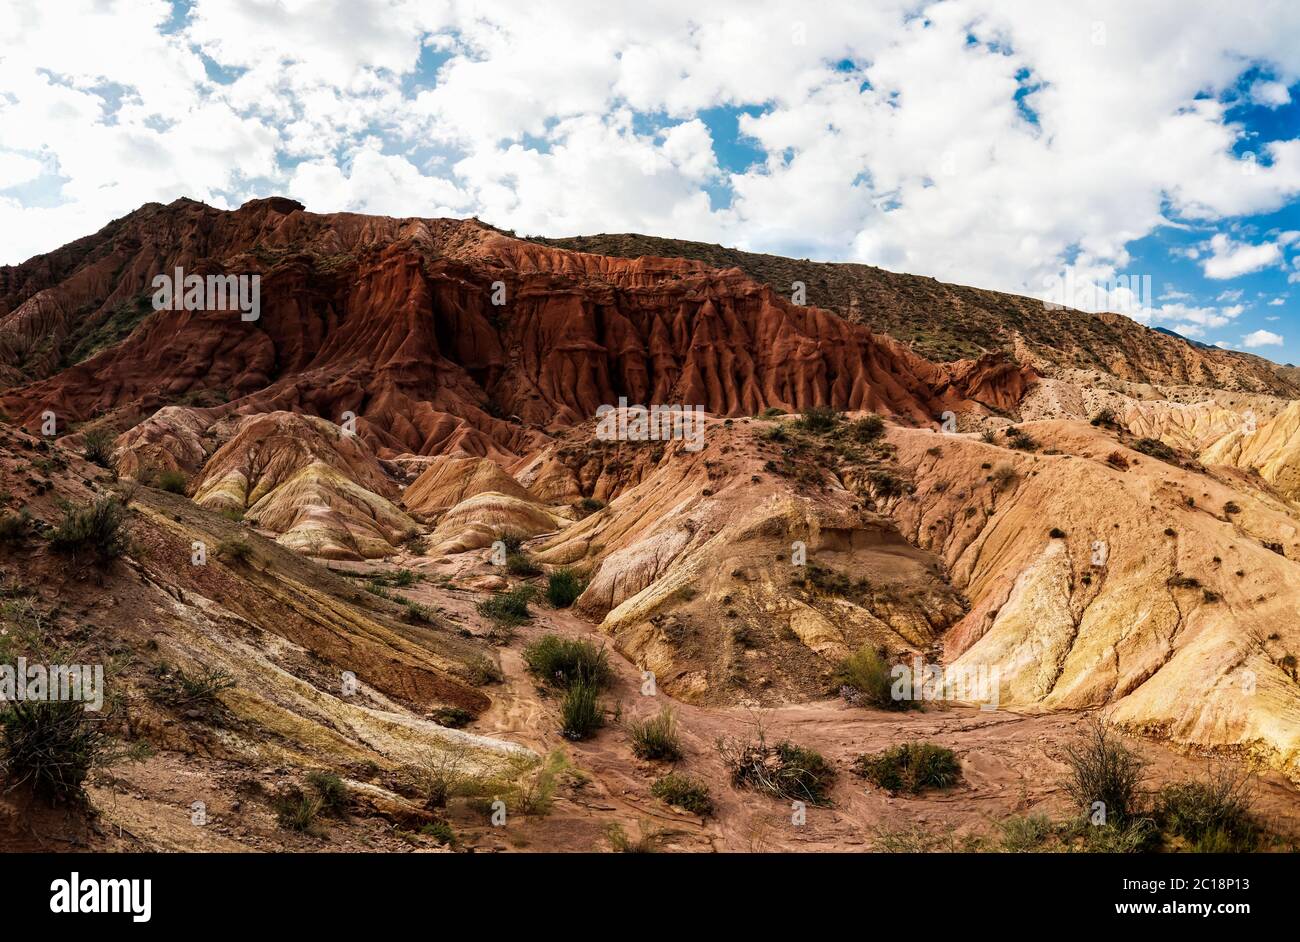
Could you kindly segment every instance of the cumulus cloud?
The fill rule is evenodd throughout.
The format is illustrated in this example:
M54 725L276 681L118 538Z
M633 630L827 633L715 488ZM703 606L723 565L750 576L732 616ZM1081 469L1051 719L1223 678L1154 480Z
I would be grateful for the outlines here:
M1211 254L1202 261L1202 270L1207 278L1218 280L1234 278L1250 273L1280 262L1282 258L1282 251L1274 241L1256 244L1236 242L1224 233L1217 233L1210 239L1209 246Z
M161 0L10 0L11 16L0 21L0 171L0 261L13 262L85 234L145 202L186 195L221 206L284 191L319 211L352 210L400 215L476 215L519 232L551 234L635 230L801 256L866 262L959 282L1035 294L1053 277L1112 286L1130 267L1129 245L1171 223L1211 227L1226 219L1276 210L1300 193L1300 140L1251 141L1254 160L1239 156L1245 128L1228 116L1244 75L1267 75L1248 89L1249 100L1277 107L1300 74L1300 12L1281 0L1262 0L1250 17L1174 2L1048 5L1030 0L884 0L809 10L807 3L674 0L614 7L585 0L545 6L494 0L198 0L183 10ZM1219 233L1202 247L1183 247L1210 278L1234 278L1280 262L1289 233L1253 246ZM1206 330L1233 319L1222 308L1142 304L1132 316ZM737 127L759 155L737 166L710 128L712 112L745 106ZM1107 288L1104 306L1134 300ZM19 184L40 189L40 200L17 195ZM1171 287L1163 302L1191 302Z
M1242 345L1247 348L1255 348L1265 346L1281 346L1284 342L1284 337L1272 332L1263 329L1259 329L1243 336Z
M1291 96L1286 85L1277 81L1259 80L1252 84L1248 94L1249 99L1254 103L1266 107L1275 108L1291 103Z

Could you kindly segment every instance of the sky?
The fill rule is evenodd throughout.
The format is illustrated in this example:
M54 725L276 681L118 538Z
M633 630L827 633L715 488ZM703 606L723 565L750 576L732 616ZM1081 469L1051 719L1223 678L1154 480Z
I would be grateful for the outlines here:
M315 212L354 211L400 216L474 216L521 234L553 236L632 231L824 261L852 261L1126 315L1200 341L1300 364L1300 4L1285 0L1099 2L1034 0L861 0L821 3L750 0L524 3L499 0L4 0L0 5L0 264L14 264L95 231L146 202L190 197L225 209L273 193L293 196Z

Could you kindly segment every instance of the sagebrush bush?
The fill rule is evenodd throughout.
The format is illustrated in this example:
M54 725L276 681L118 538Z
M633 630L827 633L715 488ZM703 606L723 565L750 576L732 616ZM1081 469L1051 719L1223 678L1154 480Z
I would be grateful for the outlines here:
M319 830L317 819L325 805L319 796L305 793L297 787L291 787L278 795L273 802L273 808L276 812L278 824L285 829L304 833L317 834Z
M606 649L586 640L565 638L551 633L524 648L523 655L530 671L541 680L555 687L566 688L578 683L585 683L599 690L608 687L614 678Z
M655 716L642 720L634 720L627 724L634 755L641 759L660 761L675 761L681 757L680 741L677 733L675 716L670 709L665 708Z
M1157 439L1145 438L1140 438L1133 444L1132 449L1164 461L1171 462L1177 460L1177 453L1169 446Z
M997 492L1005 490L1015 483L1019 476L1018 472L1011 464L1001 463L992 470L989 478Z
M224 668L217 666L205 666L191 674L182 669L167 677L157 690L154 698L173 706L194 706L199 707L215 705L221 692L237 686L233 676Z
M155 479L155 486L159 489L172 493L185 495L188 482L185 474L177 469L168 469L160 472Z
M583 581L574 570L563 568L553 572L548 576L547 593L547 600L554 608L566 608L571 606L584 589Z
M1251 814L1255 798L1252 781L1248 775L1223 765L1209 774L1205 779L1166 785L1156 796L1155 817L1161 828L1168 835L1184 838L1193 850L1212 852L1240 852L1252 850L1258 843L1262 831Z
M841 422L843 417L840 411L831 407L823 406L813 406L804 410L800 417L793 422L795 426L808 432L819 433L829 432L837 428Z
M7 512L0 516L0 542L20 542L26 539L32 531L32 517L27 508L23 508L18 514Z
M848 429L850 437L858 442L866 444L876 441L885 433L885 423L879 415L871 414L850 424Z
M491 619L500 625L509 626L517 625L527 621L533 616L527 604L534 598L535 590L529 586L520 586L512 590L495 593L477 605L477 611L482 615Z
M106 428L96 428L83 433L83 455L88 461L105 468L109 468L114 437L111 431Z
M320 801L322 812L341 816L346 809L349 797L349 790L337 774L323 771L313 771L307 775L307 782L315 791Z
M916 794L929 789L951 787L961 776L960 764L952 750L930 743L917 741L903 743L874 754L861 756L854 762L853 771L879 787L892 792L905 792Z
M671 773L656 781L652 786L650 794L670 805L703 817L712 813L714 807L707 785L700 781L680 773Z
M77 507L66 503L63 508L63 518L55 528L50 538L51 546L58 551L75 553L84 550L89 550L105 561L124 555L128 551L129 541L125 526L126 508L116 497L107 496L97 499L93 504Z
M509 574L522 578L530 578L541 574L541 569L528 554L521 552L512 552L507 554L506 561L506 569Z
M1009 853L1030 853L1039 851L1054 837L1057 828L1046 815L1013 816L999 823L1000 839L999 850Z
M595 685L579 680L568 687L561 702L561 732L566 738L577 741L589 738L604 725L604 709L599 699L599 690Z
M1099 803L1107 823L1123 825L1137 817L1142 796L1141 789L1144 765L1140 758L1132 752L1099 720L1093 719L1082 736L1077 742L1065 746L1066 761L1070 771L1063 787L1083 816L1090 817L1096 813Z
M829 791L836 775L833 768L818 752L784 740L773 745L767 743L761 731L755 741L747 741L725 738L718 741L718 751L730 774L733 785L763 792L785 800L800 800L816 805L829 804Z
M245 563L252 558L254 554L252 546L248 540L241 536L236 536L221 542L217 549L218 556L232 563Z
M0 714L0 759L9 787L24 785L56 801L79 801L84 799L84 783L91 770L107 753L108 741L98 720L89 715L79 700L33 701L19 700L10 702Z
M907 698L893 698L892 693L893 682L890 665L879 651L870 646L865 646L839 663L832 681L844 698L855 705L872 706L883 709L900 710L919 708L919 701Z

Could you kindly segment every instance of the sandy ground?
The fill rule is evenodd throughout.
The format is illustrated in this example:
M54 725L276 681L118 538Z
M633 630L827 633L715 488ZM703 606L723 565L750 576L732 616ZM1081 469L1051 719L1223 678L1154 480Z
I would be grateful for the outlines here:
M549 815L512 816L503 827L492 827L481 812L455 801L447 813L462 848L480 852L560 851L584 852L609 850L608 828L615 823L631 836L654 832L660 850L683 852L828 851L872 850L883 833L918 831L937 836L990 835L1008 816L1035 813L1066 817L1062 745L1080 733L1088 713L1023 714L944 704L904 713L863 709L832 699L757 711L739 707L703 707L675 701L664 692L643 696L641 671L609 647L616 682L604 696L609 712L607 726L590 741L573 744L560 736L557 703L528 673L521 651L531 641L549 632L606 642L595 627L572 614L536 603L535 618L499 649L504 681L487 688L493 705L466 729L526 745L542 755L561 748L577 773L564 776ZM0 802L0 815L30 822L18 849L89 849L119 851L446 851L443 847L384 816L363 813L324 821L320 835L296 834L279 827L263 796L300 778L302 770L275 766L255 768L177 752L162 752L144 762L119 764L96 776L90 794L98 816L87 829L59 815L34 818L8 800ZM754 737L761 726L770 742L784 739L820 751L838 770L830 807L807 807L805 820L797 825L788 803L733 787L716 749L718 737ZM917 797L893 796L866 784L848 771L854 757L908 740L927 740L954 749L962 764L963 781L950 789ZM666 706L677 716L685 756L675 764L640 761L631 752L624 721L653 714ZM441 607L446 623L478 633L487 629L473 608L485 593L442 586L429 577L400 594ZM1258 779L1256 810L1278 834L1300 836L1300 797L1292 784L1267 772ZM671 808L649 794L654 780L675 769L706 781L717 807L706 820ZM1129 740L1148 763L1148 787L1205 774L1210 761L1143 740ZM428 574L476 571L483 562L466 553L449 564L428 566ZM194 801L202 801L206 819L201 827L193 822ZM396 560L357 568L396 568L411 561ZM366 789L365 781L348 779L353 788Z

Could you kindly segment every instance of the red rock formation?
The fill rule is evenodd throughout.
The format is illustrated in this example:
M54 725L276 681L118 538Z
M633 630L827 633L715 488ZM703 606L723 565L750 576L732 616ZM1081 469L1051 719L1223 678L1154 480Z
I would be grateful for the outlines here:
M10 391L0 402L15 419L33 427L47 408L66 424L113 412L119 425L129 425L170 403L205 392L230 398L214 417L282 410L316 414L338 423L349 410L380 458L407 452L509 459L544 442L544 431L588 420L600 405L618 401L697 404L718 415L751 414L771 405L797 411L816 404L879 411L917 422L937 422L941 411L1012 407L1033 375L994 358L942 368L821 308L796 306L736 269L720 271L686 260L619 259L545 247L507 237L476 222L309 214L293 201L270 198L225 213L190 201L146 207L72 247L8 270L0 301L0 366L36 381ZM188 274L255 273L261 276L261 319L246 323L233 311L145 311L152 278L180 267ZM134 306L145 316L125 340L114 344L109 316ZM105 349L65 368L58 367L102 342ZM497 287L504 287L505 304L491 303Z

